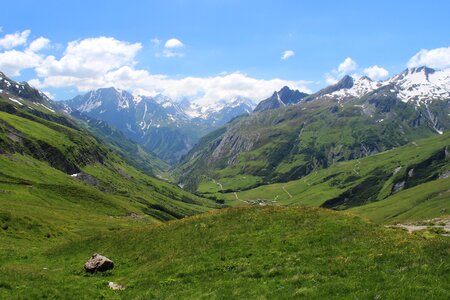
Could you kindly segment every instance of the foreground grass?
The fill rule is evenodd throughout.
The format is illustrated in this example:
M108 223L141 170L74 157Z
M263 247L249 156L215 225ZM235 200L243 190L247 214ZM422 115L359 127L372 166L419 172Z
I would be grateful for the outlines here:
M169 223L136 229L101 232L92 232L92 236L59 243L44 243L32 240L27 241L28 247L23 247L21 240L14 241L6 247L3 239L0 245L0 298L34 298L94 299L99 298L118 299L181 299L220 299L239 298L243 299L266 298L288 299L302 297L317 299L337 298L354 299L448 299L450 287L448 276L450 269L450 241L442 237L426 239L394 229L389 229L369 223L356 216L321 209L268 207L264 208L236 208L208 213ZM115 269L105 274L86 275L82 269L83 264L93 252L103 253L115 261ZM110 291L106 285L110 281L122 284L127 288L122 291Z

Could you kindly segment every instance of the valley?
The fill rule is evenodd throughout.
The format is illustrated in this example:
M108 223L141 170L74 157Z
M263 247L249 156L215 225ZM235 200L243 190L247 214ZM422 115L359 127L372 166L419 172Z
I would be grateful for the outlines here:
M1 63L5 56L17 54L11 41L20 33L7 35L0 42L0 63L12 76L0 72L0 299L422 299L449 299L450 293L450 67L409 66L393 76L378 66L360 70L350 56L327 75L326 85L312 81L258 80L238 72L207 78L190 77L175 79L141 70L134 75L135 56L143 44L118 41L109 37L99 37L103 47L89 45L97 40L70 41L62 60L39 54L39 50L58 51L57 45L45 48L50 41L40 36L28 45L26 30L18 45L24 46L22 64L36 59L36 78L21 82L12 79L22 75ZM174 37L163 44L156 38L150 41L158 52L154 59L182 59L191 50ZM125 61L121 68L102 72L97 78L89 66L102 67L102 58L116 64ZM64 93L74 97L54 100L47 87L73 88L74 82L84 84ZM86 62L75 59L74 52L95 53ZM280 58L284 61L296 54L287 50ZM100 54L118 45L120 49L114 53ZM70 75L62 75L67 62ZM205 90L195 90L200 81ZM52 71L57 75L41 78ZM321 88L308 89L307 84ZM122 87L128 82L129 91Z

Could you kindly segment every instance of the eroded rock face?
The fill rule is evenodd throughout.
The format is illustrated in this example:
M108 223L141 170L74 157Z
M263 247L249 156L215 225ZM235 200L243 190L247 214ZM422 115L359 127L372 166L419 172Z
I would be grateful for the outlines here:
M91 273L100 272L104 272L106 271L114 268L114 264L113 261L106 257L102 255L96 253L92 255L92 257L85 263L84 267L85 271Z

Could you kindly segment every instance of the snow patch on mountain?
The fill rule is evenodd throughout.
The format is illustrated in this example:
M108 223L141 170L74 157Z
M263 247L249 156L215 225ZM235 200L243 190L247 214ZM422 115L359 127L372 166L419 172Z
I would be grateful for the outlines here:
M328 95L332 97L345 98L354 97L358 98L363 96L383 86L385 83L381 82L377 82L372 80L367 76L363 76L358 79L354 80L353 86L351 88L338 90Z
M418 68L410 68L388 80L387 82L394 85L400 99L405 102L414 101L418 104L435 100L450 99L450 69L436 70L425 67Z

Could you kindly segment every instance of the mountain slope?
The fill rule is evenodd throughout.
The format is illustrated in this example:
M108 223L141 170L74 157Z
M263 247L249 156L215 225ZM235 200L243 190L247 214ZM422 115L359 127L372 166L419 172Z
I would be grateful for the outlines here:
M12 299L30 296L34 298L48 297L69 299L90 298L132 299L136 298L167 299L233 298L246 299L266 297L279 299L302 298L320 299L339 298L372 299L376 298L401 299L447 298L449 287L447 277L450 270L449 259L449 240L442 237L428 238L408 234L404 231L381 227L367 222L355 216L319 209L270 207L266 208L244 208L223 210L169 223L165 225L126 230L118 230L92 235L58 244L47 244L44 251L37 251L34 247L14 248L15 243L0 243L1 262L0 267L0 297ZM82 268L83 263L95 252L99 252L111 258L116 263L113 270L103 274L86 275ZM108 281L124 285L125 290L115 291L108 288ZM38 245L33 239L27 244Z
M418 103L414 101L404 101L400 95L400 83L391 80L388 84L374 83L366 78L361 78L355 83L351 77L345 77L341 82L306 98L298 104L278 109L259 112L234 121L215 133L206 136L186 157L178 169L179 181L189 189L196 190L200 182L213 178L222 182L227 180L241 183L234 186L236 190L249 188L264 183L290 180L299 178L319 169L326 168L339 161L350 160L371 155L406 144L417 139L442 133L450 128L450 97L435 99L430 96L429 100ZM409 74L425 77L426 73L421 69Z
M77 111L73 111L71 115L84 124L91 133L92 133L110 146L113 147L115 151L119 153L122 159L137 169L142 171L148 175L153 176L160 176L170 169L170 165L160 159L154 154L150 152L135 142L129 139L120 131L110 126L107 122L93 119Z
M446 216L450 210L450 193L448 189L450 182L450 133L421 140L417 140L407 145L371 156L349 161L338 162L328 168L316 171L300 179L288 182L263 185L256 188L234 193L226 192L241 182L241 179L231 180L218 180L222 187L211 181L202 183L199 188L199 192L224 200L227 205L247 205L251 204L272 205L295 205L320 206L338 210L349 210L378 222L387 223L422 220Z
M92 118L104 121L123 132L126 137L138 143L164 160L173 164L189 151L202 135L224 124L236 116L249 113L253 109L251 100L240 97L227 101L219 101L213 105L206 106L193 102L176 102L166 96L158 95L154 97L140 96L134 96L125 91L112 88L104 88L91 91L86 94L65 102L68 111L78 111Z
M80 216L85 213L102 222L114 225L114 218L122 219L132 215L147 222L157 222L164 220L179 218L201 212L217 206L211 201L194 196L174 186L143 174L123 161L115 152L68 117L54 112L51 108L44 107L37 102L24 99L4 89L0 97L0 191L1 213L6 214L10 220L19 220L16 227L11 225L4 229L6 234L10 232L20 232L27 233L27 224L32 224L45 235L48 227L50 235L58 234L52 230L63 219L67 226L63 231L76 232ZM61 212L61 217L48 217L58 211ZM95 221L85 223L95 224Z

